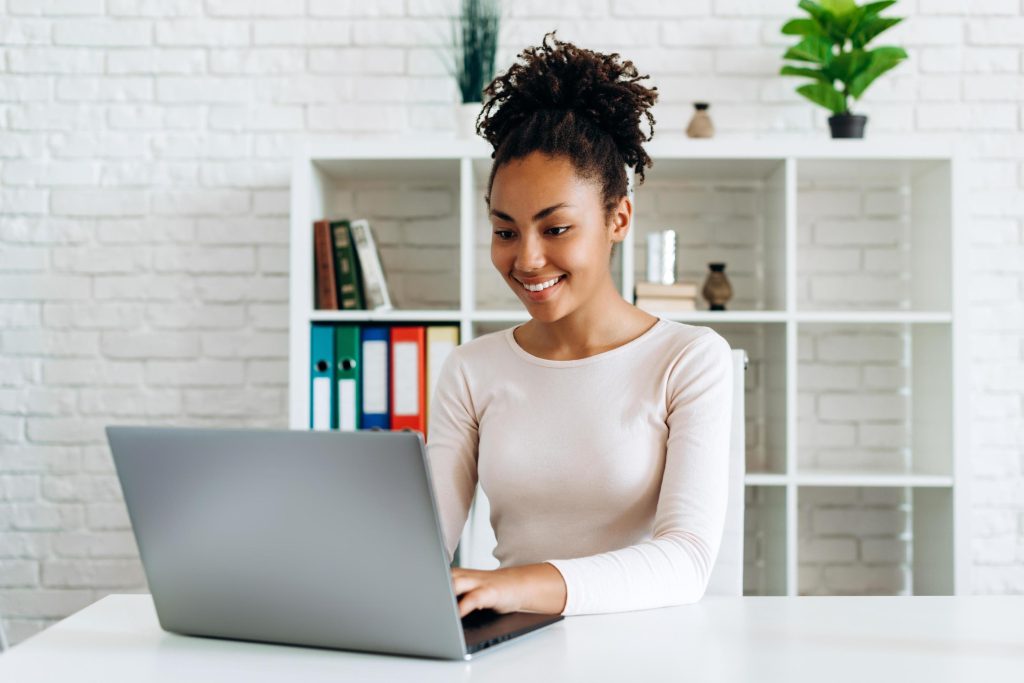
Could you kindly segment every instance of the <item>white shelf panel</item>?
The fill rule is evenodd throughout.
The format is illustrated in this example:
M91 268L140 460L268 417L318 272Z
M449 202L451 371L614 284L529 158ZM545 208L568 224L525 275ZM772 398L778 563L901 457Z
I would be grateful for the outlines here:
M954 145L942 141L909 140L904 136L889 138L873 135L871 139L847 140L823 138L820 134L805 136L777 136L767 139L750 136L720 136L709 139L692 139L685 136L662 133L645 145L645 149L655 161L662 159L777 159L791 158L812 159L869 159L902 161L929 160L945 160L954 154ZM308 141L304 156L312 161L346 159L350 160L411 159L452 159L469 158L489 161L493 150L489 143L481 138L466 140L438 137L422 137L412 140L393 138L343 138L326 136Z
M901 323L951 323L953 318L952 313L939 311L807 311L793 314L793 318L798 322L805 323L861 323L878 324Z
M720 323L784 323L791 320L802 323L899 324L947 324L952 322L952 314L943 312L898 312L878 311L856 312L811 312L791 313L783 311L717 311L700 310L689 312L652 312L666 319L687 323L711 324ZM381 312L363 310L329 311L314 310L308 314L309 321L361 321L457 320L466 319L475 322L518 322L528 320L526 311L504 310L466 312L454 309L449 310L433 309L413 309Z
M457 310L436 310L421 309L417 310L396 310L379 312L364 310L349 310L339 311L319 310L311 312L308 316L309 322L396 322L419 321L459 321L463 315Z
M884 139L875 135L870 139L835 139L823 138L819 135L786 137L774 136L769 140L748 136L723 136L707 139L691 139L681 135L662 135L658 136L645 145L645 149L654 160L669 158L712 158L733 159L756 158L782 158L795 157L805 159L882 159L886 160L931 159L937 160L948 159L952 152L950 145L939 142L908 140L904 138Z
M687 323L777 323L786 322L786 312L776 311L706 311L670 312L653 312L652 314L671 320ZM521 321L527 320L529 315L524 311L478 311L471 312L470 317L473 321L486 322Z
M795 481L798 486L873 487L925 487L948 488L953 486L953 476L906 473L878 473L850 471L841 471L817 472L804 470L796 475Z
M781 474L755 473L747 473L744 478L746 486L786 486L789 478L785 475Z
M760 473L749 473L745 475L745 485L750 486L785 486L790 483L800 486L870 487L910 487L949 488L953 487L953 478L949 476L937 475L858 472L853 471L841 472L805 472L793 477L789 475Z
M667 319L687 323L782 323L786 321L788 315L782 311L707 311L677 312L665 312L656 314Z
M529 317L525 310L520 311L508 310L482 311L478 310L469 314L469 318L474 322L523 322L529 319Z

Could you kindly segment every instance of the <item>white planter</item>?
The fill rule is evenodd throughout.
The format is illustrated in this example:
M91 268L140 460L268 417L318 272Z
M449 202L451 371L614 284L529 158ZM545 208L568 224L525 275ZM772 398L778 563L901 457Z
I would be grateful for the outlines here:
M460 139L469 139L477 136L475 128L476 124L476 120L480 113L483 106L482 102L458 103L455 108L455 127L456 137Z

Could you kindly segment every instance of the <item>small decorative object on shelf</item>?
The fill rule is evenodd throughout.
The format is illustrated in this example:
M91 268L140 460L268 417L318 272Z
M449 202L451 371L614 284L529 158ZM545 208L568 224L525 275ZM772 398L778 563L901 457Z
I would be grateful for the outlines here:
M884 31L900 22L902 18L880 17L879 13L897 1L885 0L858 6L853 0L800 0L799 7L809 14L810 18L791 19L781 27L782 34L802 36L801 40L785 52L783 58L814 66L784 65L779 74L811 78L813 82L797 87L796 92L834 113L828 119L832 138L863 138L867 116L850 112L850 99L857 100L875 79L908 58L903 47L884 46L869 50L865 49L868 42ZM837 90L836 81L843 87Z
M676 253L677 236L675 231L670 229L655 232L647 235L647 282L669 285L676 282L676 266L677 262Z
M687 136L691 138L711 138L714 134L714 128L713 123L708 113L709 103L703 102L694 102L695 111L686 130Z
M708 263L709 271L702 290L702 295L708 303L711 310L726 310L725 304L732 298L733 292L731 285L725 273L726 264L719 262Z
M461 139L468 139L476 136L476 123L482 110L483 89L494 79L496 50L501 18L499 0L462 0L460 15L453 18L452 37L452 55L454 66L449 65L449 71L456 78L460 92L461 102L455 109L456 136Z

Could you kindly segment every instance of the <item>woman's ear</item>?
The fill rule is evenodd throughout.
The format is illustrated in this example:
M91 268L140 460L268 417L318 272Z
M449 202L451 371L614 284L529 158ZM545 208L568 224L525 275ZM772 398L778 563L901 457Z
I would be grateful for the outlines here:
M612 242L622 242L628 233L630 227L633 208L632 203L628 196L624 195L620 199L617 205L612 211L609 229L609 237Z

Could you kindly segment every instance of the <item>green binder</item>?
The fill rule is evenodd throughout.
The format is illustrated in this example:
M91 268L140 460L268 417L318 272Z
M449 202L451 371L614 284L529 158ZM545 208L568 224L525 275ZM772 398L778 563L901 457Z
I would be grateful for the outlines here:
M342 431L357 431L361 416L360 376L361 372L360 345L360 325L340 325L335 328L337 399L337 428Z

